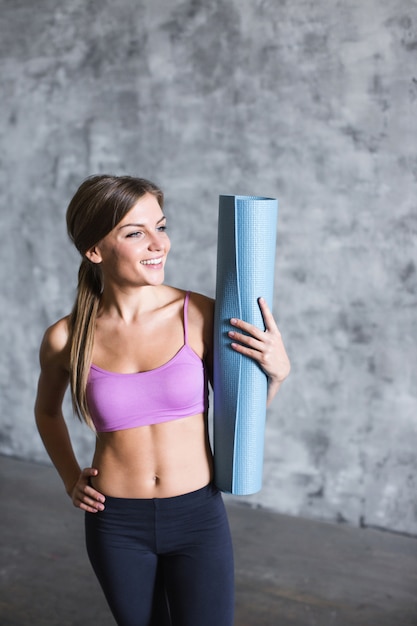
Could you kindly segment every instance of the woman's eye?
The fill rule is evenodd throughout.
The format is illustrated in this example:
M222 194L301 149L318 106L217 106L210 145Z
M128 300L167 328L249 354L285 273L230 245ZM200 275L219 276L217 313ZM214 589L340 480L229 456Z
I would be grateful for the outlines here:
M134 238L140 236L142 234L141 231L134 231L136 232L129 233L127 236L127 238Z
M167 228L167 226L165 225L161 226L159 226L157 230L160 232L166 232Z

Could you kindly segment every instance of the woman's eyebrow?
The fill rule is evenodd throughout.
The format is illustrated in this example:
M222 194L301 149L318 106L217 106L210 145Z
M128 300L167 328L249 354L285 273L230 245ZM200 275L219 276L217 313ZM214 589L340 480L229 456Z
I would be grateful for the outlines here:
M136 227L143 228L147 225L143 224L137 223L130 223L120 226L119 226L118 230L129 227ZM162 221L166 220L166 216L163 215L156 223L157 225L161 223Z

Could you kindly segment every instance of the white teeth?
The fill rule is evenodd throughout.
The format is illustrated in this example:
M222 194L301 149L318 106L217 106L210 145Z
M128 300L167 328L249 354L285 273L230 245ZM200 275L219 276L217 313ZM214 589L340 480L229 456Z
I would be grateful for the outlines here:
M147 265L157 265L161 263L162 259L163 258L159 258L157 259L153 259L145 260L141 261L142 264Z

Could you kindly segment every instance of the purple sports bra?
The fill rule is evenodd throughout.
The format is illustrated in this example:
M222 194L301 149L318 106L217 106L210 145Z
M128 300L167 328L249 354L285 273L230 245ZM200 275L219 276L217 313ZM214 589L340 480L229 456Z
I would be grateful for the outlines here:
M109 432L170 421L206 412L208 405L208 389L206 372L203 362L188 344L188 310L189 292L187 292L184 301L184 345L167 363L153 370L135 373L117 373L104 370L92 364L87 383L87 401L91 416L97 432Z

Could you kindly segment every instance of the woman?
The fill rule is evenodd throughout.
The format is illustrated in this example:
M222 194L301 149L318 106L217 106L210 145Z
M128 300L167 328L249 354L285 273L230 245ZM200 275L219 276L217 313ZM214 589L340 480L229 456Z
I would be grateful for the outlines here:
M169 609L170 619L173 626L230 626L233 622L233 558L229 529L221 495L212 483L213 467L207 428L207 381L211 379L212 357L213 301L207 297L164 285L164 268L170 247L163 210L163 193L152 183L142 178L103 176L90 177L79 188L66 210L69 235L82 256L77 295L72 313L51 326L45 334L40 351L41 369L35 411L37 425L45 446L75 506L85 511L86 539L89 557L118 625L127 626L162 625L161 580ZM231 320L231 348L256 360L269 378L268 397L269 403L289 372L289 362L278 330L265 301L259 301L267 333L241 320ZM61 407L69 383L75 412L96 432L96 446L92 466L81 470L73 452Z

